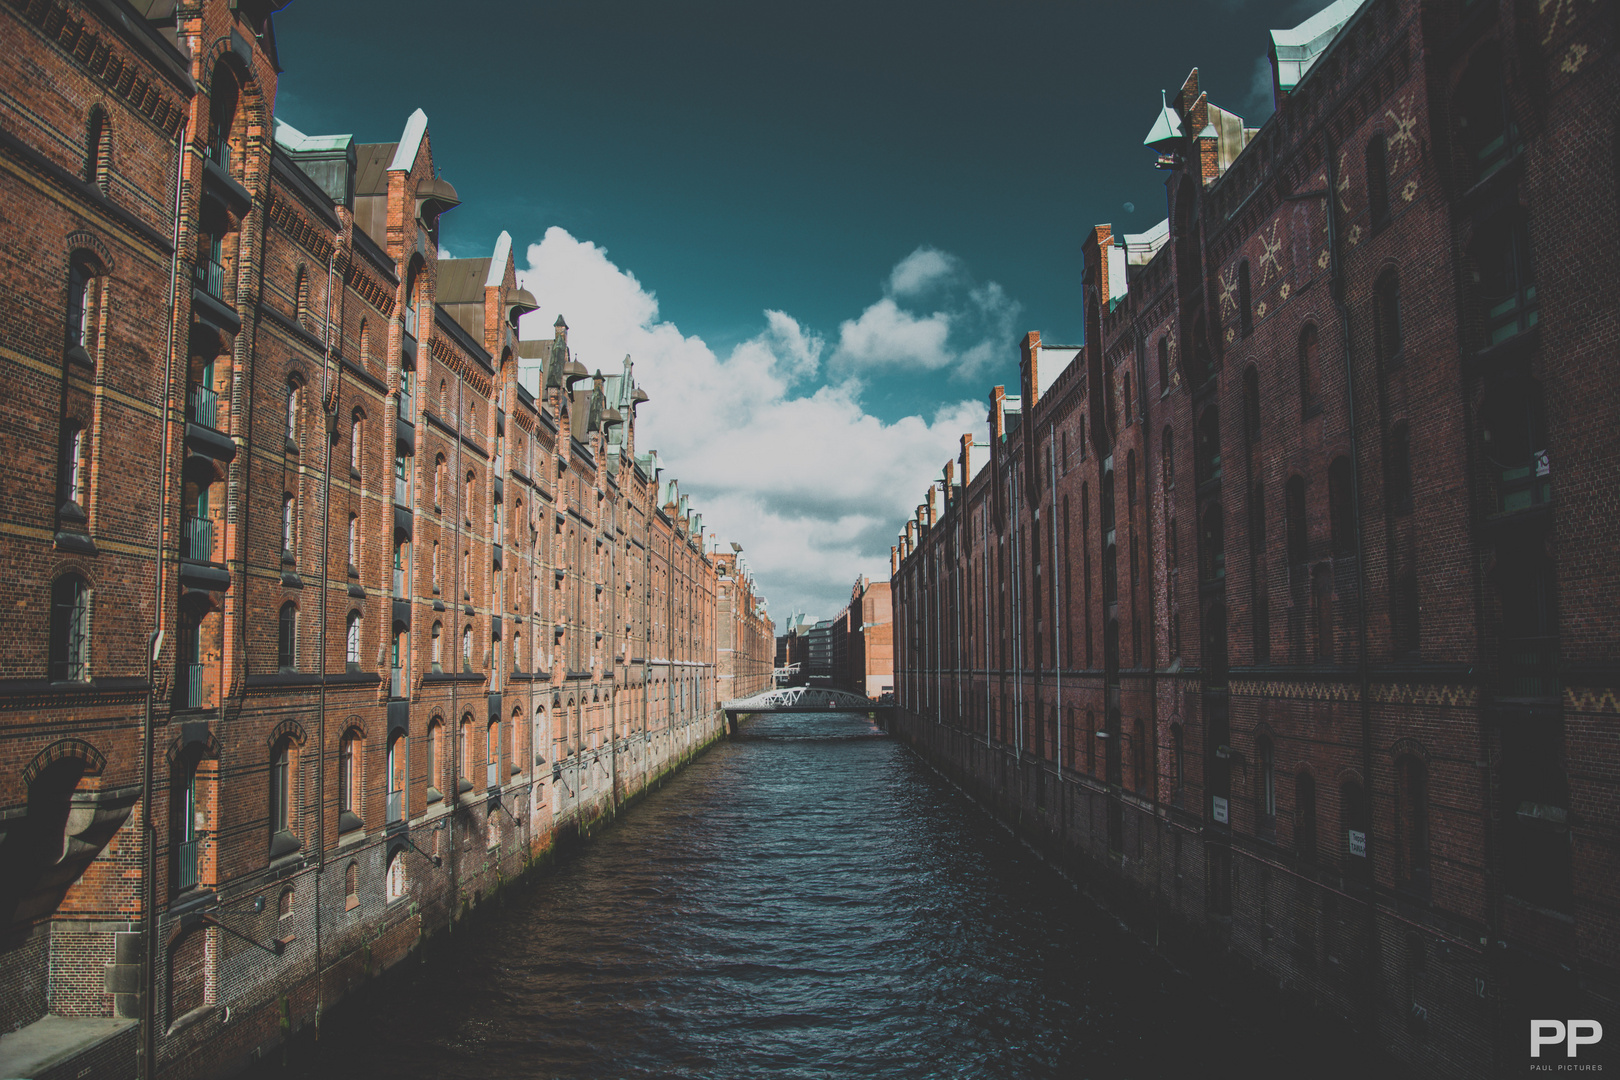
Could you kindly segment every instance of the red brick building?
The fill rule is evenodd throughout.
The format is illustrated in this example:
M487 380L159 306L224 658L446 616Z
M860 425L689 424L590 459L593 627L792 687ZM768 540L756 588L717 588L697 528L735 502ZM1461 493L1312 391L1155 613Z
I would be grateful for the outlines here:
M1229 971L1298 993L1427 1074L1518 1074L1528 1063L1527 1020L1548 1015L1620 1024L1620 782L1612 765L1620 746L1620 567L1609 508L1620 473L1619 307L1601 284L1617 273L1616 100L1620 95L1613 12L1595 4L1343 2L1272 40L1278 112L1258 131L1209 101L1193 71L1147 136L1166 175L1168 222L1128 237L1099 225L1084 241L1084 348L1023 340L1019 396L991 392L989 454L980 457L966 438L957 468L909 521L894 560L898 729L1143 924L1211 948Z
M875 700L893 691L893 632L890 582L874 582L863 576L852 585L850 602L833 620L833 662L835 670L834 686Z
M303 134L275 120L275 2L19 2L0 5L7 50L0 107L0 173L8 214L1 354L9 411L0 549L16 591L0 710L0 1062L22 1074L37 1064L7 1056L6 1033L46 1024L66 1075L209 1075L261 1053L524 869L562 833L585 828L720 732L722 560L705 552L700 518L635 438L636 409L647 400L632 371L588 373L571 355L561 319L551 340L520 341L517 317L538 305L517 283L507 234L484 259L439 260L439 218L458 204L419 110L391 144ZM739 695L769 686L771 623L751 598L727 612L729 681Z

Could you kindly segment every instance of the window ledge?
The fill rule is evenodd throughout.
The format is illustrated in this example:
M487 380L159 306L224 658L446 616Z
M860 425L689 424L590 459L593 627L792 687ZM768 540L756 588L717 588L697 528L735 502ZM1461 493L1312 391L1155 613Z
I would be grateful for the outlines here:
M279 858L296 853L301 847L301 842L296 835L289 830L282 829L273 833L270 845L270 857L273 862Z

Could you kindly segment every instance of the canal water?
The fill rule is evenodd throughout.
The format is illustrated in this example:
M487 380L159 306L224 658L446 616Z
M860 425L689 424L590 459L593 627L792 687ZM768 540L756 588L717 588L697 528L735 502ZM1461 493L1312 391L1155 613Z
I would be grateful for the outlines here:
M822 1077L1370 1077L1382 1071L1337 1033L1187 978L1084 899L958 792L862 716L783 713L751 720L740 738L716 747L543 877L507 891L503 908L455 932L453 949L437 951L328 1014L319 1044L299 1044L287 1065L265 1066L262 1077L351 1078Z

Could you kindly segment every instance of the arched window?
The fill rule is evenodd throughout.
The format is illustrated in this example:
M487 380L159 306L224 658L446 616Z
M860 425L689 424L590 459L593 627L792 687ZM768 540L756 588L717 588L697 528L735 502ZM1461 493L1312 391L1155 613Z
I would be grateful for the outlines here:
M295 538L295 499L293 494L289 492L284 492L283 499L281 527L282 541L282 562L291 564L294 560Z
M407 882L404 869L405 859L405 848L398 848L392 852L389 858L385 876L385 893L387 902L391 903L403 899L407 892Z
M358 886L358 869L356 861L351 861L345 868L345 876L344 880L346 909L351 909L358 906L357 890Z
M204 824L203 812L198 798L198 754L193 751L183 755L176 764L171 795L173 846L173 888L178 892L196 887L200 879L200 834Z
M1540 322L1537 291L1531 263L1528 230L1522 213L1515 210L1501 212L1477 228L1471 254L1477 268L1476 282L1477 300L1485 322L1485 345L1495 345L1529 330Z
M407 788L408 764L408 741L403 731L395 731L390 737L387 755L387 821L391 824L405 820L407 809L405 804Z
M1287 554L1290 564L1302 564L1308 559L1308 537L1306 524L1305 485L1303 477L1297 474L1289 478L1285 486L1285 514Z
M1259 440L1262 430L1258 371L1255 365L1251 363L1246 367L1243 377L1243 411L1245 440L1251 446Z
M1365 157L1369 210L1371 226L1376 230L1386 223L1390 215L1386 139L1382 133L1377 133L1368 141Z
M438 390L438 412L441 418L448 418L447 403L447 384L445 380L441 379Z
M498 718L490 720L487 730L486 752L487 784L490 789L497 789L501 783L501 723Z
M297 662L297 605L289 600L281 606L279 613L278 652L278 669L285 672L296 670Z
M85 520L84 507L87 500L84 489L84 426L77 421L70 419L64 424L61 442L59 466L59 516L73 520Z
M1373 318L1376 354L1379 362L1387 368L1397 366L1401 360L1402 343L1398 277L1394 269L1388 269L1378 278L1373 291Z
M1167 392L1171 387L1170 364L1170 347L1169 334L1164 334L1159 339L1157 349L1159 383L1161 390L1161 395Z
M1250 266L1247 260L1243 260L1238 267L1238 300L1240 332L1242 336L1248 336L1253 330L1253 318L1251 288L1251 277Z
M277 908L278 919L290 918L293 913L293 906L296 892L292 886L285 886L278 895Z
M1316 790L1313 777L1308 772L1301 772L1295 778L1295 847L1301 862L1308 864L1315 862L1317 850L1317 827Z
M288 382L285 400L285 436L289 449L296 449L298 445L298 438L299 430L298 426L300 397L300 385L296 379Z
M1344 839L1346 855L1353 860L1363 860L1360 864L1354 862L1350 865L1364 865L1366 854L1368 822L1367 806L1363 787L1359 780L1349 779L1340 784L1340 801L1341 833Z
M469 526L472 524L474 511L474 497L476 478L474 471L470 471L466 474L464 485L463 505L462 509L465 524Z
M1355 526L1350 464L1347 457L1341 456L1334 459L1329 468L1329 505L1332 548L1335 555L1347 555L1355 553Z
M434 717L429 724L425 746L425 773L427 780L426 800L429 804L442 800L443 796L440 788L441 778L440 773L444 760L443 752L444 726L440 718Z
M271 755L269 792L270 800L269 813L271 858L297 850L298 842L292 831L293 809L293 746L290 737L283 737L273 746Z
M361 737L357 730L352 729L344 733L340 745L339 772L339 785L340 833L361 827L361 786L363 773L359 761L359 749Z
M1488 43L1476 52L1452 96L1459 137L1459 147L1465 155L1464 174L1473 183L1479 182L1511 161L1523 149L1516 127L1510 118L1501 55L1494 43Z
M359 611L355 610L348 614L346 622L346 663L349 671L354 672L359 670L361 655L361 630L362 618Z
M438 620L432 624L430 641L431 645L431 664L433 673L442 673L442 625Z
M520 673L524 671L523 643L521 630L514 630L512 641L512 666L514 671Z
M410 270L407 279L404 307L402 312L404 333L414 339L418 337L418 329L417 290L419 275L417 266L413 265Z
M455 780L455 787L463 792L473 791L473 782L468 778L473 770L473 714L466 712L462 716L462 724L455 734L455 754L462 773Z
M1275 754L1272 741L1268 736L1262 735L1257 739L1256 750L1258 772L1257 811L1261 819L1260 824L1262 828L1270 827L1275 819L1276 808Z
M1321 411L1321 381L1319 361L1319 334L1314 324L1307 324L1301 332L1298 350L1301 405L1304 417L1312 416Z
M294 290L294 316L296 321L301 324L305 323L308 313L308 275L305 267L301 264L296 270Z
M240 91L235 76L223 60L215 66L208 90L210 105L207 157L227 173L232 173L233 166L231 141Z
M1386 467L1387 478L1386 489L1390 513L1398 515L1410 513L1412 509L1412 492L1411 459L1409 425L1404 421L1400 421L1391 429Z
M100 267L87 252L77 252L70 260L69 294L65 331L67 358L84 366L92 366L97 352L97 334L100 324L100 305L103 283Z
M1415 754L1404 754L1396 759L1395 780L1396 811L1395 834L1397 880L1408 885L1421 888L1427 884L1428 866L1428 804L1426 763Z
M469 674L472 670L473 632L470 622L464 628L462 638L462 659L463 671Z
M364 412L357 407L352 413L350 431L350 467L354 477L360 477L362 473L362 449L364 441L363 434Z
M87 128L86 153L84 180L97 186L104 196L108 193L110 182L112 140L110 122L105 111L99 104L90 110Z
M350 513L348 517L348 564L349 576L354 577L358 576L360 536L359 519L358 514Z
M436 455L434 467L434 487L433 494L435 511L441 511L443 504L443 498L446 473L446 460L443 454Z
M49 633L49 663L51 680L58 682L83 682L89 680L89 656L88 639L90 608L90 591L84 578L75 573L67 573L57 578L52 587L52 600Z
M411 582L410 535L402 529L396 529L393 547L393 596L397 599L403 599L409 596Z
M409 630L407 624L395 622L392 627L390 685L391 698L399 699L408 697L410 684L410 659Z

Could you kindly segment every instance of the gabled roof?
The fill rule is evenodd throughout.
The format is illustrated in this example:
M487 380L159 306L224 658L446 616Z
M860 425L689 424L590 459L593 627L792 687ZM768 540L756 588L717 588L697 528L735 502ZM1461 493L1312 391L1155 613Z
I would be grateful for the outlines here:
M371 144L361 144L356 147L357 156L356 167L355 192L356 196L386 195L388 190L387 165L396 152L397 143L375 143Z
M414 165L422 140L426 133L427 119L425 112L418 107L408 119L395 153L388 167L389 171L409 171Z
M485 281L491 262L488 257L460 259L440 259L437 264L436 301L442 305L473 303L483 304Z
M1285 93L1293 90L1303 79L1321 53L1325 51L1339 31L1353 16L1366 0L1336 0L1292 29L1270 30L1276 62L1276 76L1279 89Z

